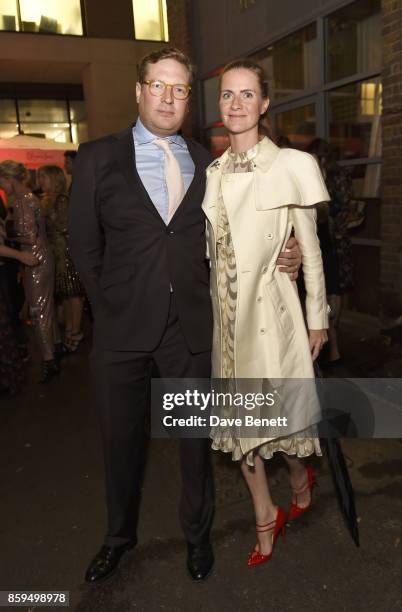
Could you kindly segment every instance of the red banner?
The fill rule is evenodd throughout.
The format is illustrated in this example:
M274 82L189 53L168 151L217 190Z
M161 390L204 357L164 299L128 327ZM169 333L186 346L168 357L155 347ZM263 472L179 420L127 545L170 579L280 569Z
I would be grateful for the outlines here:
M46 164L55 165L62 167L64 166L64 150L40 149L6 148L0 148L0 162L10 159L24 164L29 169L36 169L41 166Z

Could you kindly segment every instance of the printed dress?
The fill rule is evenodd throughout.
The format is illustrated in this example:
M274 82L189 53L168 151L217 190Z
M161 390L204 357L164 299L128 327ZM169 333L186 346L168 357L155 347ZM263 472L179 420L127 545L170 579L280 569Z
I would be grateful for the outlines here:
M54 332L55 328L53 291L54 287L54 259L46 237L45 220L38 199L30 192L29 192L16 198L13 205L14 215L14 227L15 235L22 240L21 250L30 252L38 258L39 264L32 267L25 266L25 293L35 331L41 347L42 356L46 359L52 359L54 352Z
M47 216L47 233L53 252L55 260L55 297L62 300L74 297L84 296L84 290L70 255L68 241L68 218L69 200L66 195L60 194L57 198L53 208L49 208Z

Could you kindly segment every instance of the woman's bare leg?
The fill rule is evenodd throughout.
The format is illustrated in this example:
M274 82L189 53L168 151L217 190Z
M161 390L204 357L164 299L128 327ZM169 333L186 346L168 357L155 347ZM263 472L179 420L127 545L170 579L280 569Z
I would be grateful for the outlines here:
M54 343L55 345L59 345L61 343L61 339L59 323L56 314L57 316L57 308L55 308L55 315L53 319L53 333Z
M70 299L71 308L72 316L72 335L78 335L81 331L81 326L83 307L83 301L82 297L77 296Z
M73 318L71 304L71 300L69 299L64 299L63 302L63 307L65 327L65 337L67 342L69 341L69 337L70 337L73 331Z
M255 468L250 468L244 459L241 464L241 468L252 497L257 525L265 525L276 519L277 513L277 509L272 500L269 488L264 460L258 455L255 455ZM273 531L265 531L267 532L257 533L259 549L260 554L269 554L272 549L272 537Z
M289 467L290 484L292 489L297 491L303 488L308 481L304 461L295 455L288 455L285 453L281 453ZM305 491L297 494L297 505L302 508L307 507L311 501L311 494L307 487ZM293 502L296 503L296 498L293 494Z

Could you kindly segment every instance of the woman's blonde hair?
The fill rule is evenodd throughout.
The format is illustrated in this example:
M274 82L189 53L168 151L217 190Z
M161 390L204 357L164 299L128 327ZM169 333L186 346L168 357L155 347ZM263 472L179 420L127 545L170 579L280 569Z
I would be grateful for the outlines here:
M14 179L22 183L26 182L28 180L29 176L28 172L24 164L17 162L13 160L6 160L0 163L0 176L8 180Z
M42 172L44 174L50 179L51 185L51 192L59 194L67 194L67 182L66 177L63 171L59 166L53 165L44 165L38 168L38 172Z

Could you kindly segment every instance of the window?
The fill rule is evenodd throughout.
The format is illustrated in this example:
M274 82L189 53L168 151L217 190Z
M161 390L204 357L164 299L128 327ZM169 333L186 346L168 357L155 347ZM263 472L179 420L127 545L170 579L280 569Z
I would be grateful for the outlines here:
M317 132L316 127L316 123L315 104L309 104L276 113L276 120L277 136L286 136L290 141L291 146L300 149L305 149L314 138Z
M229 138L227 134L226 130L221 124L217 124L217 125L211 128L206 131L207 145L213 157L218 157L222 155L229 145Z
M378 190L379 167L372 164L380 162L381 150L381 19L380 0L357 0L338 10L248 56L264 67L269 81L270 113L273 120L274 137L288 137L294 147L304 149L314 137L319 136L330 141L336 150L340 161L350 165L366 163L359 171L364 172L366 189L369 184L373 193ZM220 149L221 134L223 129L219 127L218 87L219 71L215 71L202 81L203 103L203 122L206 140L216 150ZM344 79L341 87L338 83L339 79Z
M17 112L16 109L15 101L6 99L0 99L0 137L5 138L9 138L14 136L18 134Z
M353 197L349 205L350 213L349 226L349 230L351 237L359 242L363 239L372 241L380 239L381 223L381 211L379 193L379 189L381 169L381 164L362 165L351 166L348 170L351 176L353 185Z
M169 40L168 31L166 0L133 0L133 10L134 18L135 38L138 40L146 40L163 41L167 42Z
M19 29L18 25L17 12L17 5L15 0L0 0L0 30L8 30L15 31Z
M20 134L52 139L62 143L72 142L77 143L87 140L87 125L85 115L85 103L79 100L74 101L43 99L0 99L0 138L8 138Z
M349 204L350 216L349 230L353 245L353 256L359 269L354 292L350 296L350 305L364 311L375 311L378 298L375 288L367 290L371 276L379 267L381 203L381 116L382 110L381 59L382 33L381 0L355 0L337 11L325 13L325 8L315 22L280 39L275 39L275 32L271 31L271 39L262 50L250 53L249 57L264 67L268 79L273 139L281 146L292 146L303 151L316 136L329 142L335 150L339 165L345 168L351 176L353 189L352 198ZM202 84L203 103L202 107L204 143L209 147L214 156L221 155L228 145L228 138L219 120L217 79L216 72L205 75ZM315 2L324 6L331 2ZM267 33L271 26L267 22Z
M319 70L318 64L317 33L316 22L292 34L250 57L262 65L268 76L270 98L276 100L300 93L304 90L317 87Z
M58 34L83 35L82 19L81 12L81 0L0 0L0 30L47 33Z
M352 159L376 157L381 155L381 84L378 77L366 81L349 85L329 91L329 119L330 141L338 149L340 159Z
M85 142L88 138L88 127L86 117L86 112L85 105L84 101L80 100L76 100L69 103L70 115L71 130L72 142L77 143Z
M334 81L358 73L374 70L381 69L381 52L382 44L381 35L382 31L381 12L381 0L359 0L330 15L327 21L328 37L328 81Z
M220 120L219 103L219 75L204 80L203 83L204 105L204 115L205 123L208 125Z
M67 107L65 101L59 100L22 100L18 101L21 130L25 135L42 136L56 140L59 142L67 142L71 140L69 134L70 128Z
M356 198L365 199L367 198L378 199L380 196L381 164L382 163L372 163L368 164L358 164L350 167L349 171L351 175L353 184L353 193Z

